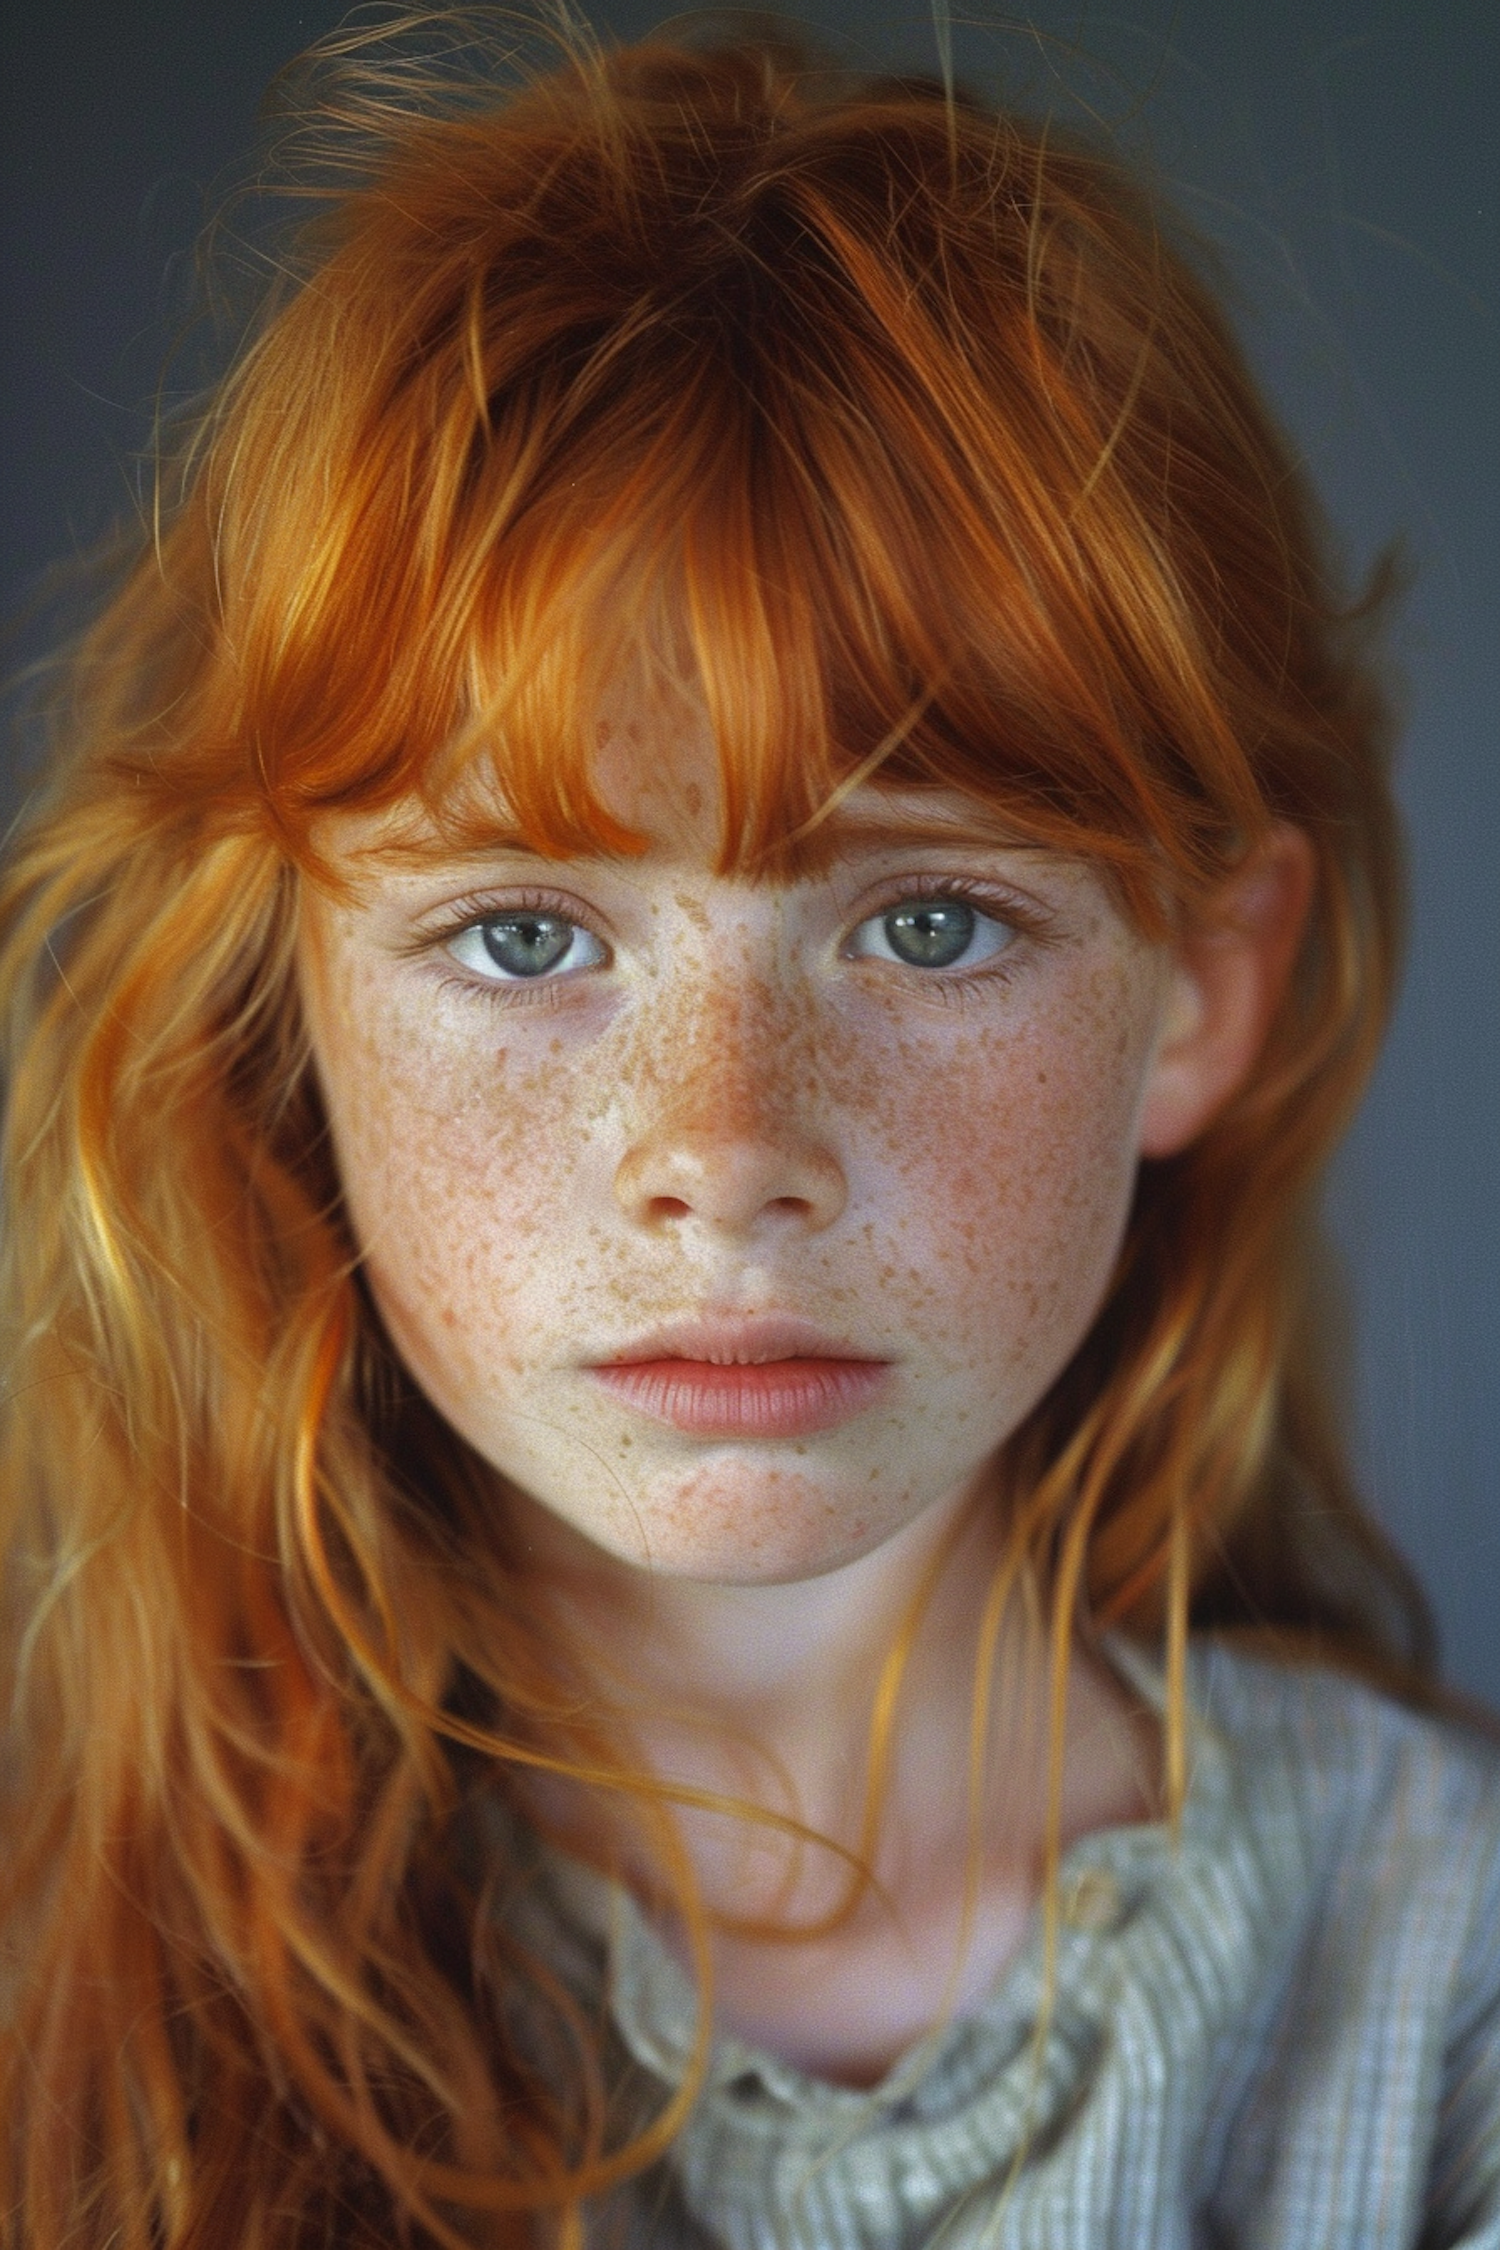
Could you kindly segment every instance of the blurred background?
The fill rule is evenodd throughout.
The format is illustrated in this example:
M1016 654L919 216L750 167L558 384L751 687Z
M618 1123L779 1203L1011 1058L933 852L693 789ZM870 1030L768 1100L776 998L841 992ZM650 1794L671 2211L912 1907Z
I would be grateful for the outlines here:
M1437 1609L1449 1678L1500 1706L1500 833L1500 526L1500 301L1496 218L1500 8L1485 0L1142 0L1115 10L1050 0L1019 15L953 25L954 66L978 88L1075 121L1095 117L1162 180L1195 229L1217 244L1249 354L1313 472L1356 576L1395 537L1415 574L1393 637L1406 714L1399 778L1412 849L1414 931L1404 996L1391 1045L1334 1184L1331 1213L1355 1291L1354 1383L1361 1465L1372 1502L1419 1569ZM7 675L41 652L60 614L44 574L149 505L152 407L192 302L194 240L254 143L264 86L305 44L344 19L344 7L269 0L50 0L44 9L5 0L4 123L3 599ZM858 63L937 69L938 43L927 10L808 0L794 12ZM661 18L657 7L595 0L590 17L604 31L636 36ZM25 780L7 775L0 809L8 819Z

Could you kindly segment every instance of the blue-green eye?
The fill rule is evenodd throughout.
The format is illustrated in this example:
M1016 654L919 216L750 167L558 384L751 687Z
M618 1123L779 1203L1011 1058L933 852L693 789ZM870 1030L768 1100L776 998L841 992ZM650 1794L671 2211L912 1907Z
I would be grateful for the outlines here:
M605 946L590 932L560 913L537 909L517 909L476 922L449 941L448 951L462 966L491 981L529 981L600 965L606 958Z
M849 949L856 957L888 959L916 969L945 969L975 966L1003 950L1015 933L1010 926L986 914L964 897L934 894L908 897L860 926Z

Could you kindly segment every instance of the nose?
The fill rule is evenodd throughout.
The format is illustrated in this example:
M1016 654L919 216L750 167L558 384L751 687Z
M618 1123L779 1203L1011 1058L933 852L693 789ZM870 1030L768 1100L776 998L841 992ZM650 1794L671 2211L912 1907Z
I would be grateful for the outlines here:
M794 1091L796 1040L742 1000L724 1006L705 999L675 1057L657 1057L649 1074L660 1092L617 1166L614 1193L628 1218L654 1229L696 1223L715 1233L742 1238L783 1227L812 1234L834 1223L846 1207L848 1188L843 1166L810 1114L816 1097Z
M842 1170L827 1151L800 1137L780 1131L774 1137L732 1130L728 1124L693 1126L673 1119L639 1139L627 1152L617 1169L615 1191L621 1206L631 1218L653 1227L696 1219L715 1232L744 1237L778 1223L816 1233L834 1222L845 1207L846 1187Z

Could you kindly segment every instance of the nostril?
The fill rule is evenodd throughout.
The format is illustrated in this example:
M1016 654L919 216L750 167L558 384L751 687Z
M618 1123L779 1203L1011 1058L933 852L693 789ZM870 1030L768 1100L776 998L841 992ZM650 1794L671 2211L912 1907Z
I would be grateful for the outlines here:
M845 1205L843 1173L829 1151L799 1136L783 1138L766 1130L709 1133L669 1118L625 1151L615 1173L615 1194L620 1204L639 1224L675 1230L692 1222L740 1234L762 1222L785 1227L821 1227L832 1222Z

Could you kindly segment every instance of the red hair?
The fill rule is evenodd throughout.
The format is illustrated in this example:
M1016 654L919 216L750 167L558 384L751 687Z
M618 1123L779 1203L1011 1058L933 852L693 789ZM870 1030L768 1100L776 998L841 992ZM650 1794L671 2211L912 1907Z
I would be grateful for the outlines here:
M1325 561L1308 492L1188 254L1109 158L917 82L842 83L754 42L580 53L504 98L328 44L355 174L300 239L303 285L272 310L188 444L163 533L79 651L56 781L14 857L3 897L9 1080L7 1302L15 1367L3 1447L17 1781L6 1913L28 1966L3 2093L15 2242L192 2246L535 2240L527 2213L563 2213L664 2146L686 2100L622 2147L589 2024L540 1962L514 1957L463 1847L465 1807L529 1763L635 1793L662 1856L675 1850L665 1808L582 1722L495 1528L490 1476L416 1397L377 1330L341 1216L290 972L298 884L321 879L319 816L419 797L457 830L489 777L542 851L632 850L591 786L592 719L602 684L631 651L701 686L724 767L726 867L787 861L856 779L960 787L997 806L1020 833L1102 862L1146 929L1194 912L1278 820L1311 838L1318 881L1297 969L1252 1080L1184 1156L1145 1167L1118 1277L1092 1336L1008 1450L1016 1555L1049 1591L1058 1641L1104 1622L1152 1635L1232 1625L1417 1686L1421 1604L1350 1492L1317 1349L1310 1195L1372 1060L1391 992L1400 882L1377 691ZM564 2093L527 2064L516 1994L576 2042Z

